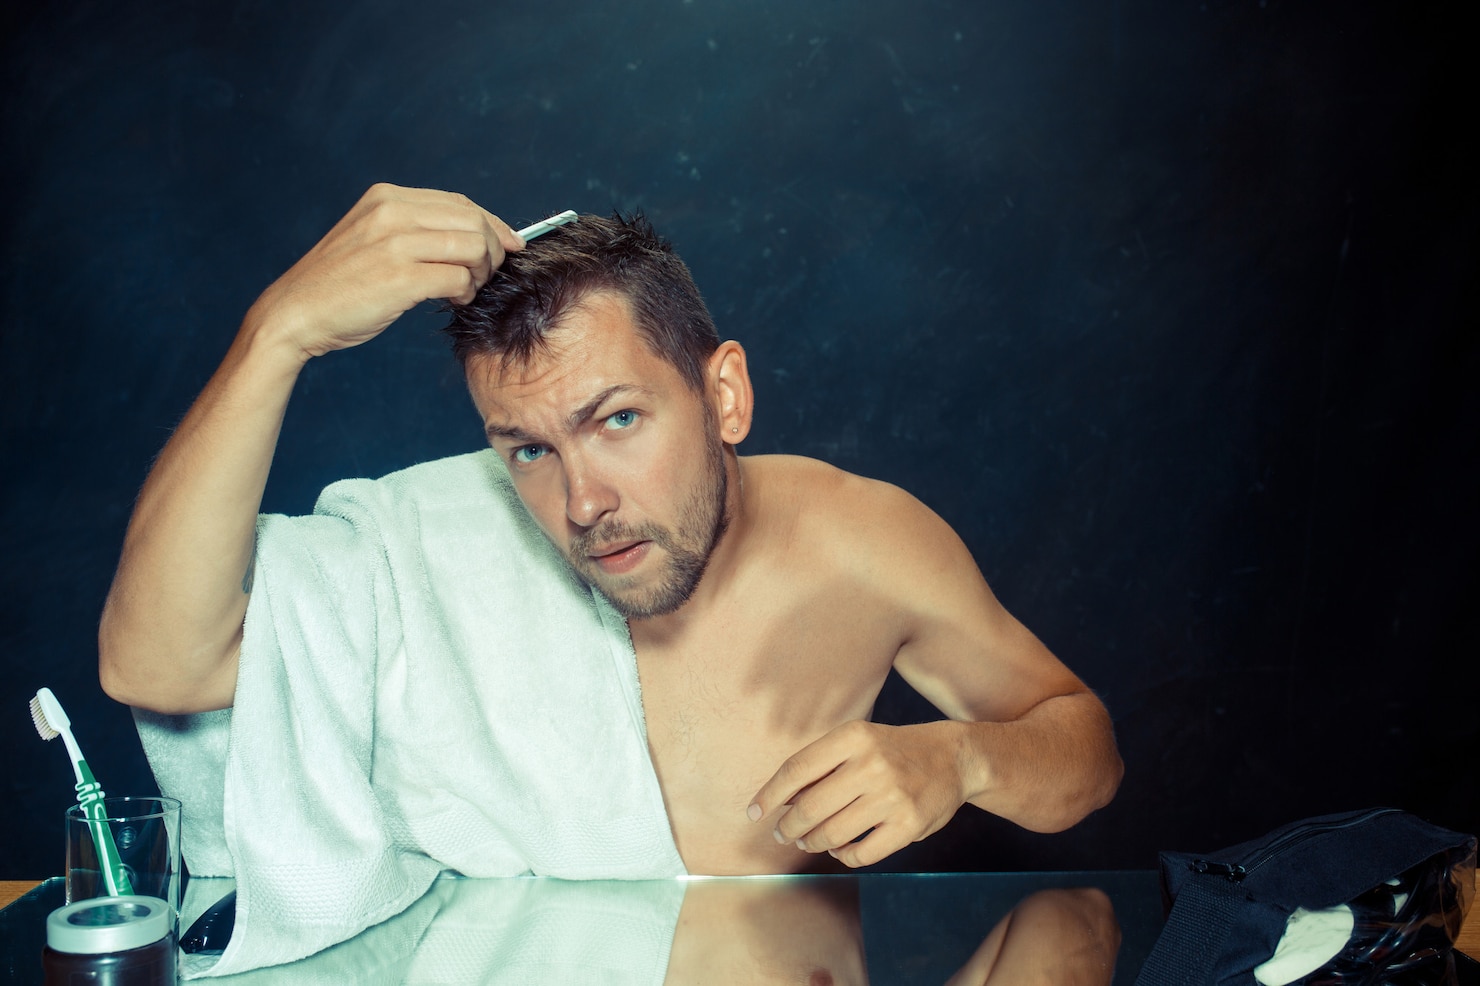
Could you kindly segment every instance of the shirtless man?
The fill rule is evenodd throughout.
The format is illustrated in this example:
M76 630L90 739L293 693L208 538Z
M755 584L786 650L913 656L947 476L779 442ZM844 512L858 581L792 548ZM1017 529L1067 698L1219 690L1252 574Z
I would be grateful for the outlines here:
M807 869L822 852L850 866L867 865L941 828L966 801L1039 832L1060 830L1109 801L1122 773L1108 716L1094 695L995 600L961 542L940 519L901 490L798 457L735 455L751 424L752 394L742 347L715 338L687 360L645 335L639 301L601 281L575 292L548 318L535 313L525 342L498 340L505 317L494 272L526 244L501 221L459 195L379 185L253 305L227 357L156 462L135 510L99 636L104 690L122 702L169 713L231 706L251 568L255 520L288 396L307 359L370 340L409 308L429 299L451 299L460 324L492 303L494 333L453 329L475 404L528 512L574 569L627 617L637 658L650 749L679 853L690 873L786 872ZM867 721L890 666L950 718L897 728Z

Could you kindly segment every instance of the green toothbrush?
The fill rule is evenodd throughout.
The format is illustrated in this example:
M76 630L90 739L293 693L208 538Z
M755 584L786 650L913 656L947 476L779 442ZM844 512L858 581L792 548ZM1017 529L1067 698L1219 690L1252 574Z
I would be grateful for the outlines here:
M90 770L70 729L70 720L51 691L43 686L30 702L31 715L37 730L43 740L51 740L61 735L72 760L77 783L75 787L79 804L88 818L103 880L110 896L132 895L134 891L106 821L105 794Z

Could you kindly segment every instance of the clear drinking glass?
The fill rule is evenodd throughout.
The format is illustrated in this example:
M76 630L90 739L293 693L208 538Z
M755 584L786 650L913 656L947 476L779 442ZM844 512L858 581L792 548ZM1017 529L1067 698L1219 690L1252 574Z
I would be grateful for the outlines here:
M161 898L179 912L181 885L180 833L181 801L170 797L117 797L102 798L103 819L90 818L80 804L69 807L65 815L66 841L65 897L68 904L95 897L110 896L111 889L100 865L99 842L106 832L116 850L132 894Z

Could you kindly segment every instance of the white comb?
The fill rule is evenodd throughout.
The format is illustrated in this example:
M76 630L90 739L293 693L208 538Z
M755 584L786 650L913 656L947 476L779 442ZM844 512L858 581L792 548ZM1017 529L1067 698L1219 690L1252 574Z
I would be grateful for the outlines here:
M517 231L519 236L527 241L542 235L558 227L574 221L578 218L578 214L573 210L567 210Z

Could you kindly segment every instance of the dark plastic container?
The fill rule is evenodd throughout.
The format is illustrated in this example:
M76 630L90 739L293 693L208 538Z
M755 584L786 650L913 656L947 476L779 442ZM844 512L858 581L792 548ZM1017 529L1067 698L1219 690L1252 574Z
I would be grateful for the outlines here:
M47 919L47 946L42 953L46 986L173 986L177 981L176 919L171 907L162 899L139 896L94 898L72 904L52 912Z

